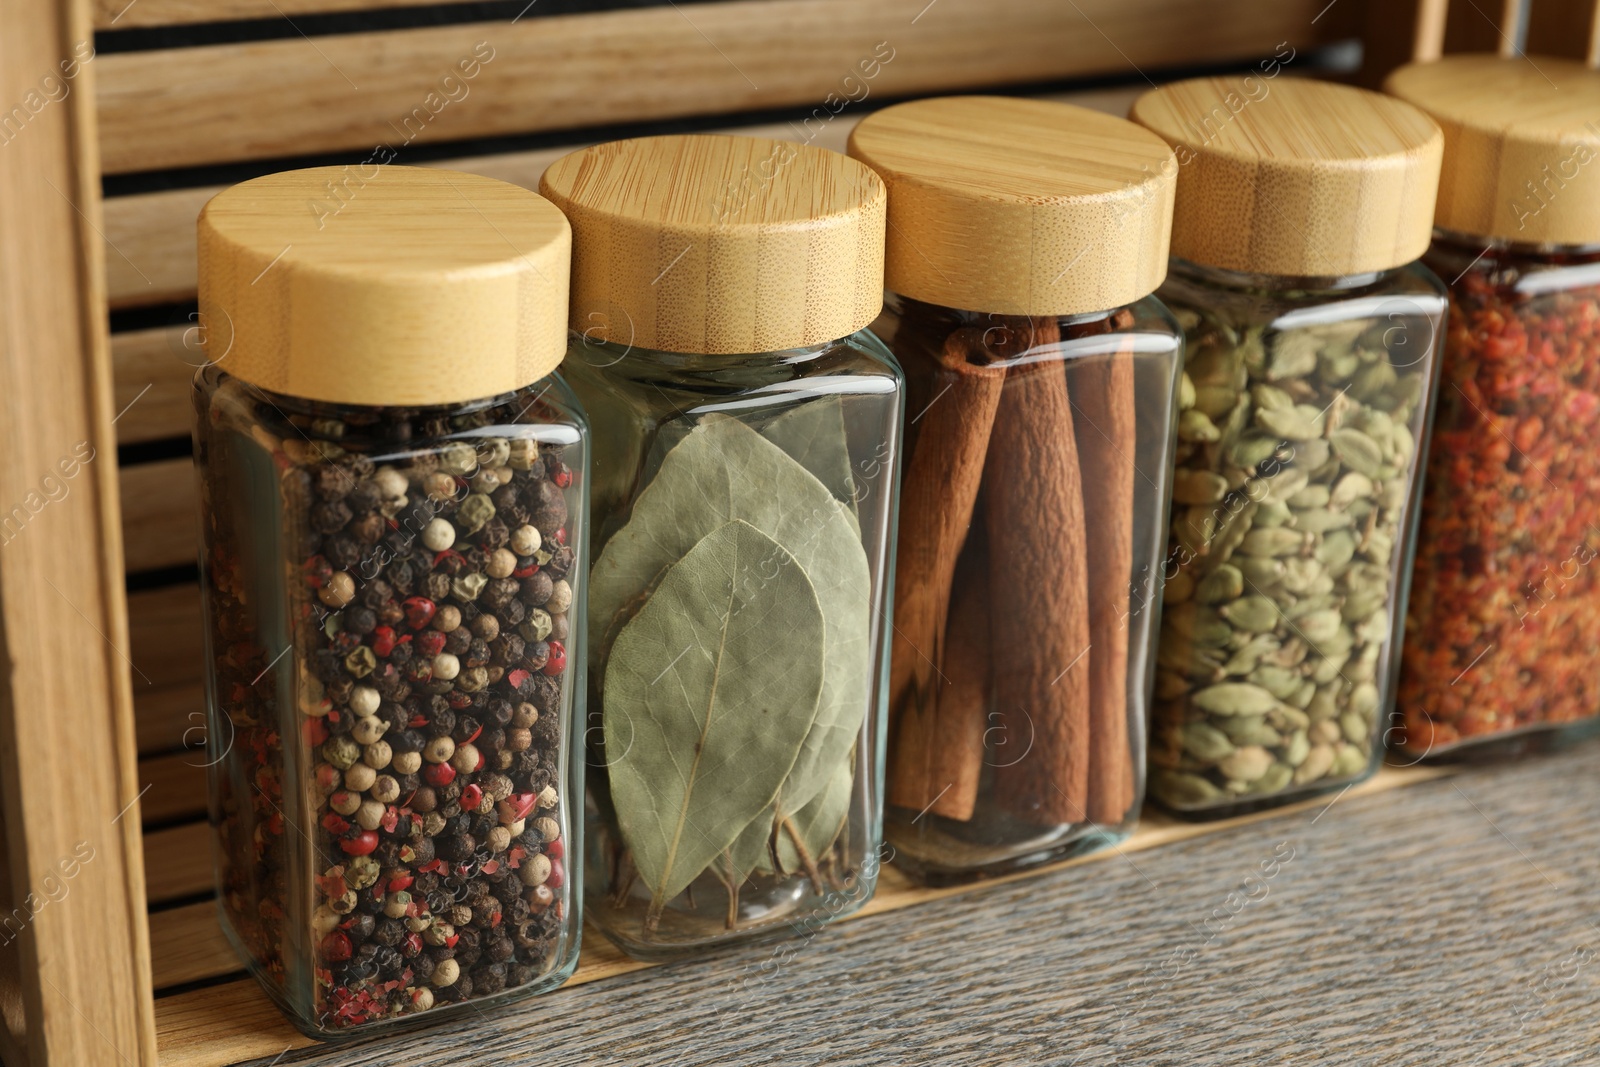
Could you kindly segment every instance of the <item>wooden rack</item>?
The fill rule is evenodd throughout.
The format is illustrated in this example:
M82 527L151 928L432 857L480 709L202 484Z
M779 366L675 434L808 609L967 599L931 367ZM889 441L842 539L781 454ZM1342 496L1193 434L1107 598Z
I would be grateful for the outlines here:
M631 131L738 126L838 147L858 115L886 100L963 90L1047 92L1119 113L1146 84L1192 70L1246 66L1290 44L1295 72L1326 66L1331 47L1359 39L1366 59L1350 76L1372 85L1397 63L1456 51L1528 49L1597 60L1595 3L1570 0L926 0L775 0L443 3L417 0L0 0L0 442L0 632L5 666L0 693L0 1057L38 1067L233 1063L302 1042L240 971L215 926L199 741L204 721L192 471L187 451L196 211L223 184L308 160L359 163L378 142L398 148L398 162L450 166L533 186L546 163L574 146ZM824 102L878 41L895 49L864 100L829 118ZM421 108L443 74L481 41L494 49L466 96L432 113ZM637 966L591 937L578 980L590 982ZM869 913L930 900L891 872ZM1150 820L1128 848L1152 847L1208 829ZM1384 773L1368 789L1394 788L1428 773ZM81 842L94 854L64 873Z

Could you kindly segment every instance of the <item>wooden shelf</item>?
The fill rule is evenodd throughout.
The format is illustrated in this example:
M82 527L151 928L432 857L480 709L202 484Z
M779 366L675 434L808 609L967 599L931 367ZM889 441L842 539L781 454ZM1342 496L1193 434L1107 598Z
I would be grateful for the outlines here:
M214 901L209 900L154 913L151 920L152 957L157 995L156 1012L158 1047L162 1067L219 1067L317 1044L294 1029L242 968L218 930ZM1158 813L1148 814L1134 834L1116 847L1029 871L963 886L940 888L919 887L893 866L883 868L876 894L861 910L841 921L849 923L966 894L986 892L1005 884L1216 834L1272 818L1328 806L1340 795L1329 794L1265 812L1206 823L1182 822ZM579 968L563 989L600 981L654 966L627 958L599 933L586 929ZM1450 773L1450 768L1384 768L1373 778L1348 790L1347 797L1367 796L1433 780ZM171 879L150 888L151 900L174 895ZM163 995L164 990L210 979L213 984Z

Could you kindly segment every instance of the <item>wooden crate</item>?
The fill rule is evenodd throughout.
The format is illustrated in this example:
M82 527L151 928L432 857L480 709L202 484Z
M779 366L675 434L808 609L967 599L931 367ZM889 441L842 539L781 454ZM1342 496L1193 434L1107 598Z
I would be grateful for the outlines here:
M546 163L574 146L625 132L732 126L839 147L854 120L884 100L963 90L1050 92L1119 113L1145 84L1187 70L1249 64L1289 43L1302 70L1315 68L1319 47L1361 38L1367 83L1414 55L1513 46L1520 34L1544 51L1594 58L1593 2L1533 0L1527 21L1517 0L790 0L564 3L556 14L519 1L459 6L414 0L0 0L0 110L0 173L0 395L6 407L0 423L0 635L7 665L0 693L0 1008L0 1056L13 1065L228 1064L305 1044L246 978L223 942L214 917L200 741L203 723L185 334L195 292L194 215L221 184L311 159L358 163L380 142L399 148L399 162L457 167L532 186ZM824 102L880 40L895 49L864 101L823 122ZM466 97L420 113L439 79L483 41L493 50ZM591 937L576 982L639 967ZM868 914L933 899L890 871ZM1208 830L1150 819L1125 850L1151 847ZM1390 788L1430 772L1386 772L1364 789Z

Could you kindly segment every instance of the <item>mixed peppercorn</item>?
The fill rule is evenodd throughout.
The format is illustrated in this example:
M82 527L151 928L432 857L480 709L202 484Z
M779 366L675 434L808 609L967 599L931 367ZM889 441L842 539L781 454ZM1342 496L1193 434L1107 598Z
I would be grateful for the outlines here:
M267 445L278 480L287 553L297 561L283 605L292 618L289 655L262 604L259 575L244 575L258 532L244 529L250 505L211 499L206 575L217 673L217 711L228 719L237 750L217 768L226 904L237 934L267 975L282 985L286 952L308 934L292 927L310 879L309 939L319 1026L335 1030L521 986L550 972L566 940L566 803L561 756L569 698L567 650L575 562L567 495L575 476L561 448L522 437L447 435L512 421L512 413L489 409L451 419L385 411L378 440L372 427L325 418L262 419L207 446L202 429L202 463L228 464ZM225 380L210 403L214 423L229 404L260 396ZM282 709L277 684L294 678L294 710ZM229 493L225 479L208 477L209 494ZM521 421L540 421L537 403Z
M1600 260L1595 254L1523 256L1499 248L1480 253L1442 241L1429 261L1444 277L1453 277L1448 339L1416 554L1399 697L1400 743L1416 755L1442 752L1464 742L1592 717L1600 712L1600 676L1592 657L1600 642L1600 578L1591 564L1600 548L1600 533L1590 505L1600 491L1600 457L1592 441L1600 406L1600 286L1549 284L1548 270Z

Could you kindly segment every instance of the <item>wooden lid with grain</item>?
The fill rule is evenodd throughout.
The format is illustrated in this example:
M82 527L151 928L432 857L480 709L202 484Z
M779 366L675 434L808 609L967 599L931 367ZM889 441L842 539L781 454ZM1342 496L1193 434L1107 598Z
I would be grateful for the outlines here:
M1459 55L1430 63L1406 65L1388 76L1384 89L1429 114L1444 129L1445 161L1434 220L1439 227L1462 233L1529 243L1586 244L1600 241L1600 84L1600 73L1576 61L1542 57Z
M671 135L605 143L564 156L544 171L539 190L565 212L575 232L570 325L590 338L663 351L705 354L759 353L809 346L841 338L867 326L881 311L885 190L871 170L841 154L786 141L721 135Z
M891 290L918 300L966 310L1005 314L1060 315L1102 311L1128 304L1153 292L1166 275L1176 164L1162 139L1120 118L1068 104L1015 98L964 96L923 100L893 106L865 117L851 133L849 152L879 172L890 190L885 282Z
M245 381L271 391L318 401L368 405L433 405L490 397L522 388L554 371L565 353L571 231L561 213L540 195L509 183L464 173L390 165L381 168L323 167L277 173L238 184L210 199L198 218L198 280L208 359Z
M1287 276L1339 276L1395 268L1417 259L1429 245L1443 140L1437 126L1416 108L1374 92L1307 79L1250 75L1190 79L1149 90L1135 102L1129 117L1159 134L1175 149L1179 166L1172 244L1173 255L1199 264L1236 271Z

